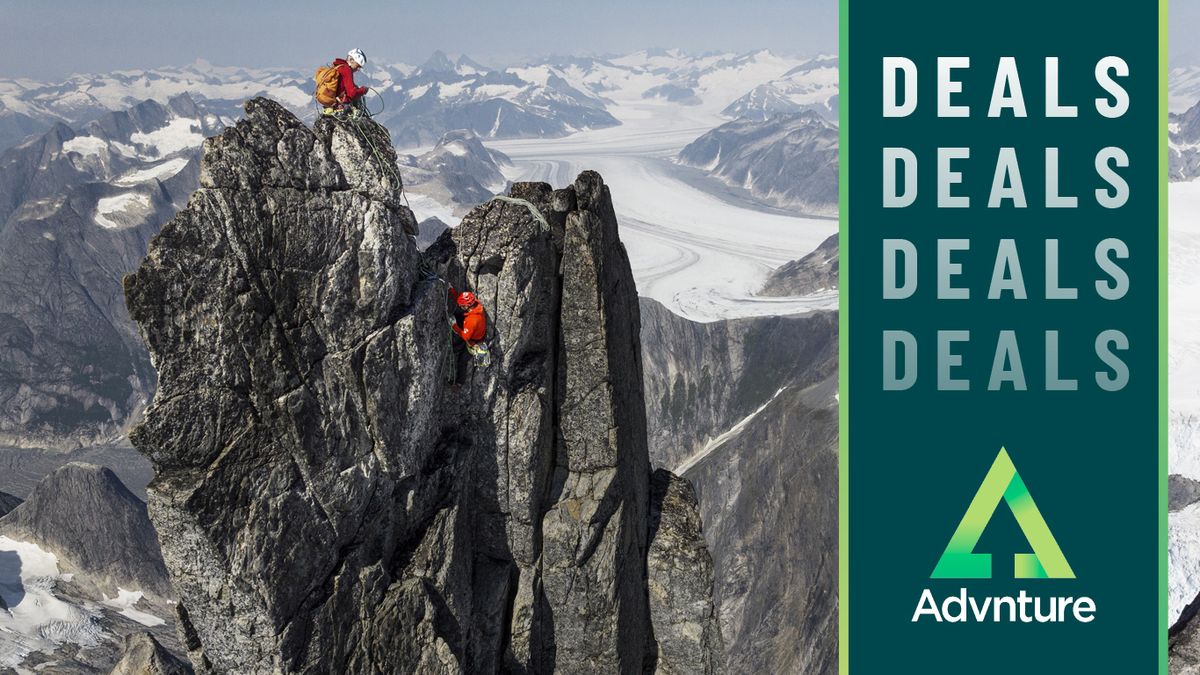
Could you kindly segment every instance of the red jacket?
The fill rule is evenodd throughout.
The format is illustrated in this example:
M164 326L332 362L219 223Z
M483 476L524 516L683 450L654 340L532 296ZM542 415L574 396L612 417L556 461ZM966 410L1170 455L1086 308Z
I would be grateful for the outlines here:
M338 101L342 103L349 103L361 97L367 93L368 89L364 87L357 86L354 81L353 70L345 59L338 58L333 61L333 65L337 68L340 76L337 97Z
M486 318L483 306L478 302L468 310L462 322L462 326L454 325L451 329L470 345L478 344L486 339Z

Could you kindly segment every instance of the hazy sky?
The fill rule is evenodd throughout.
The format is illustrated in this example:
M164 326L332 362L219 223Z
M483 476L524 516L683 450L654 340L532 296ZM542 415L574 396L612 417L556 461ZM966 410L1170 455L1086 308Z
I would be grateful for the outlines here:
M837 52L837 0L434 0L425 2L369 0L286 0L181 2L166 0L0 0L5 30L0 31L0 75L56 80L73 73L186 64L200 57L220 65L311 67L356 45L379 60L421 63L436 49L467 54L489 65L505 65L530 57L558 54L621 53L649 47L677 47L692 51L745 51L761 48L796 55ZM1170 55L1172 63L1200 63L1200 0L1173 0L1170 4Z
M465 2L460 0L403 1L293 0L176 2L167 0L0 0L0 14L5 24L0 46L3 75L52 80L74 73L187 64L200 57L220 65L311 67L356 45L380 60L421 63L436 49L467 54L489 65L502 65L531 56L623 52L650 47L742 51L763 48L796 55L837 52L837 1L833 0L502 0Z
M1196 0L1170 0L1168 14L1168 46L1169 58L1172 63L1193 65L1200 62L1200 25L1200 3Z

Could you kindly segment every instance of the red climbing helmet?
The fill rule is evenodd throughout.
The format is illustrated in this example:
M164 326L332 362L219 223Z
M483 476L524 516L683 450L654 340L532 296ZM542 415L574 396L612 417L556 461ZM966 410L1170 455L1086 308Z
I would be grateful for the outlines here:
M457 305L462 308L469 308L476 304L476 296L471 292L462 292L457 299Z

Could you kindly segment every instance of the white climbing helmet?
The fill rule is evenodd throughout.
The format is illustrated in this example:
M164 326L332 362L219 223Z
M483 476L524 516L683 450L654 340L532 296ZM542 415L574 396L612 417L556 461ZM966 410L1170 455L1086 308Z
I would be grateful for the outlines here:
M348 59L354 61L360 66L365 66L367 63L366 57L364 53L361 49L355 48L348 51Z

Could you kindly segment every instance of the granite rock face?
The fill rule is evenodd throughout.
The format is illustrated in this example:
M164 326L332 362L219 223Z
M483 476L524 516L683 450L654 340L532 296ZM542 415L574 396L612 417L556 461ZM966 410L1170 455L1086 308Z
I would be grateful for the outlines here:
M656 662L658 672L685 675L723 672L725 652L712 590L714 583L712 559L705 545L699 508L694 490L690 482L663 469L654 471L651 493L651 526L653 533L648 559L648 571L653 623L658 647Z
M144 632L130 634L125 637L121 658L109 675L191 675L193 671L188 665L159 644L151 634Z
M650 299L642 299L642 335L652 459L656 466L670 467L694 486L705 540L711 553L716 600L730 673L837 673L838 578L837 349L838 316L832 311L791 316L759 317L699 324L680 317Z
M656 547L666 561L675 549L652 537L649 469L636 292L607 187L590 171L562 191L543 184L515 184L510 194L477 207L422 254L415 245L416 222L404 205L387 130L373 122L322 120L311 130L280 106L257 98L247 103L245 120L205 144L200 190L153 242L139 270L125 280L127 302L159 372L159 395L130 440L153 460L158 478L149 488L150 508L177 593L181 638L199 672L641 672L676 647L653 632L652 617L675 612L647 591L647 554ZM476 292L489 313L491 364L468 363L447 331L449 287ZM679 550L681 567L698 557Z

